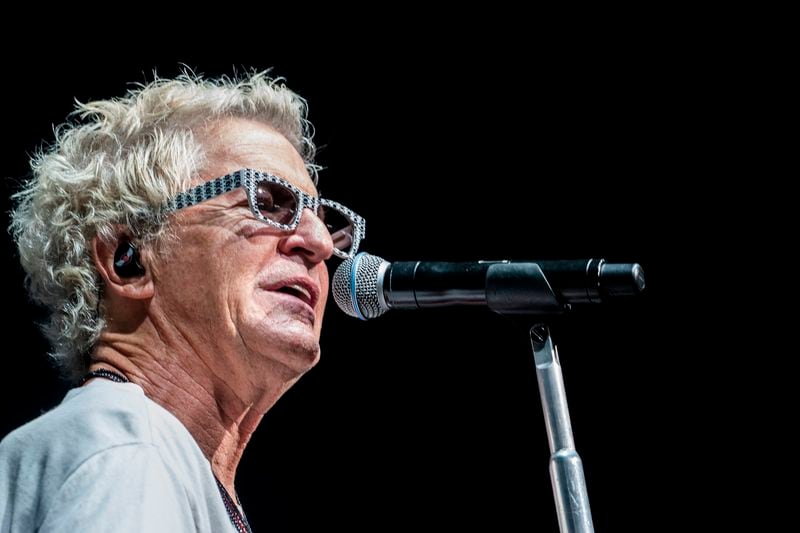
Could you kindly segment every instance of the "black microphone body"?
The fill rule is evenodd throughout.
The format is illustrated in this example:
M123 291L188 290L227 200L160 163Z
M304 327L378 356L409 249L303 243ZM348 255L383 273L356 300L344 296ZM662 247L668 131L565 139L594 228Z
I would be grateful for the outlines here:
M418 309L451 306L488 306L491 310L503 314L558 314L570 309L572 305L599 303L611 297L639 294L644 288L643 269L636 263L607 263L603 259L532 261L426 262L419 261L390 263L369 254L360 254L354 259L342 264L334 275L334 296L340 308L350 315L364 319L379 315L389 309Z
M635 264L610 264L601 259L582 260L521 261L438 262L393 262L387 270L383 285L384 298L391 308L413 309L457 305L487 305L487 280L490 271L522 270L527 272L532 281L539 282L540 274L536 269L524 265L536 265L561 301L570 304L599 303L605 297L624 293L634 294L640 290L636 284Z

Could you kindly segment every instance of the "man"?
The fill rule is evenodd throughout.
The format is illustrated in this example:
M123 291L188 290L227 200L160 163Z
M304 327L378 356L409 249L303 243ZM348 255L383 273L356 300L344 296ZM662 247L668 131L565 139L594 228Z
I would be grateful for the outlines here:
M8 435L0 444L0 531L249 531L249 526L234 491L236 469L248 441L266 412L320 357L319 336L330 281L324 261L333 256L347 257L354 253L364 235L364 220L342 205L317 197L314 153L304 100L262 73L240 80L205 80L191 76L156 81L119 99L78 105L84 122L62 127L52 148L32 159L33 177L18 195L12 225L32 297L53 312L46 333L53 346L53 356L69 378L82 385L71 390L60 406Z

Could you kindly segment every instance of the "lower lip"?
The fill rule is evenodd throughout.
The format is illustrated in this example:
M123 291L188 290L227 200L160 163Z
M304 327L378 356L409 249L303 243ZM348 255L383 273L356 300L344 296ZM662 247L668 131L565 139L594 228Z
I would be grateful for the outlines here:
M290 308L293 313L301 315L304 318L312 325L316 322L316 316L314 310L309 304L297 297L278 291L268 291L278 296L282 302L282 306Z

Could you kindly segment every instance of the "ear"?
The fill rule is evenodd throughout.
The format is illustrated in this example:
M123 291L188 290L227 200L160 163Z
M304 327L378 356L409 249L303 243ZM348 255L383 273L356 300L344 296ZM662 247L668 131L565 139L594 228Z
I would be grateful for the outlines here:
M118 274L114 267L115 253L120 244L126 240L132 240L128 235L121 233L110 240L106 240L96 235L92 241L92 250L94 263L105 285L104 289L106 293L110 293L127 299L142 300L152 298L154 291L154 284L146 261L145 254L140 251L139 262L144 267L142 275L123 277Z

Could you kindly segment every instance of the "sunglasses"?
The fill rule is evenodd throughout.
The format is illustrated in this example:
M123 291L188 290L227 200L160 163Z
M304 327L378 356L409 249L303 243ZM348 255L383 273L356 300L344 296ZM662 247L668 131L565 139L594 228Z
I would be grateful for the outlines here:
M299 224L304 209L308 208L318 216L326 226L332 238L335 255L343 259L351 258L357 253L360 242L365 236L365 220L348 208L334 201L309 195L282 178L252 169L242 169L204 183L179 194L166 205L167 212L174 211L198 204L241 187L245 188L251 211L255 218L268 225L284 231L294 231Z

